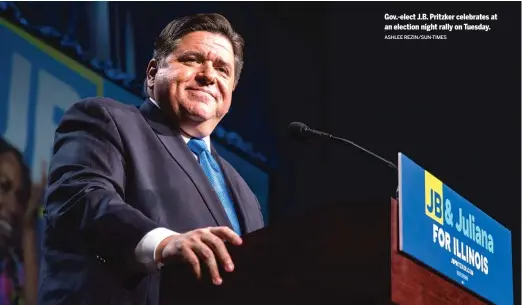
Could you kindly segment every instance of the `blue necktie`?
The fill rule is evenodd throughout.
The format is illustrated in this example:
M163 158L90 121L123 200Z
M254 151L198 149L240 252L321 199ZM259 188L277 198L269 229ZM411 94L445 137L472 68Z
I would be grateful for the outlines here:
M217 194L236 233L240 235L240 228L238 219L235 211L233 202L228 191L224 177L218 164L209 151L204 140L193 138L187 144L191 151L195 153L198 156L199 162L203 170Z

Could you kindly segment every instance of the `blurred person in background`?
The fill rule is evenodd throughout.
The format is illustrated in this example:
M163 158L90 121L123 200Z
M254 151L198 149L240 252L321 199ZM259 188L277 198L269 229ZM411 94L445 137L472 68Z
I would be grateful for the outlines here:
M23 160L22 154L13 146L4 139L0 138L0 305L35 305L37 300L38 270L38 261L37 226L36 222L38 215L43 189L46 183L46 175L45 164L42 173L42 179L39 184L31 185L30 171Z

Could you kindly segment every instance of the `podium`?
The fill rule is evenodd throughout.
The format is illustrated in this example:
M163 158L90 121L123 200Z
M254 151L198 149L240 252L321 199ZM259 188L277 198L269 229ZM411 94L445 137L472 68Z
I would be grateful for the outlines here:
M398 251L398 201L394 198L379 201L331 204L282 224L276 224L245 235L241 246L228 246L235 264L235 272L228 273L221 269L223 283L219 286L213 285L207 272L201 281L195 280L187 266L174 264L166 265L161 273L160 296L160 305L175 304L384 304L421 304L488 304L487 302L420 263Z

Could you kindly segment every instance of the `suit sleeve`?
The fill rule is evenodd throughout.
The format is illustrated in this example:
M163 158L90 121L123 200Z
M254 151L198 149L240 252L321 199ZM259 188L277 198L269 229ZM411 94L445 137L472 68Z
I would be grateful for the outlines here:
M118 270L139 270L135 255L135 249L140 240L149 232L159 226L125 201L125 186L128 172L125 157L125 148L113 118L102 104L102 100L90 99L78 102L65 113L56 131L54 146L54 154L50 164L49 175L49 186L45 201L45 216L52 238L86 251L108 263Z

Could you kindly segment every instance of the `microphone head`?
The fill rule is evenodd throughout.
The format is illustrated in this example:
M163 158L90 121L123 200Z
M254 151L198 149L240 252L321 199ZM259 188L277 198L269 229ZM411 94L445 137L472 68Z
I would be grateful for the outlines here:
M291 122L288 126L290 133L294 135L298 135L310 128L309 127L303 123L299 122Z
M301 141L309 142L313 137L313 134L310 132L311 130L308 126L303 123L299 122L293 122L288 125L288 128L291 136Z

